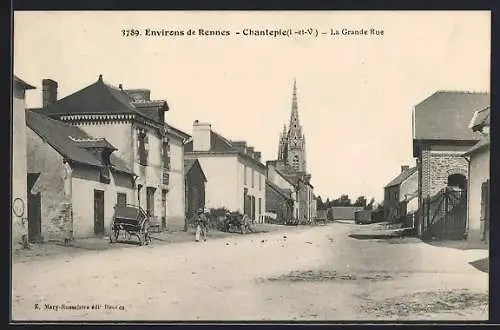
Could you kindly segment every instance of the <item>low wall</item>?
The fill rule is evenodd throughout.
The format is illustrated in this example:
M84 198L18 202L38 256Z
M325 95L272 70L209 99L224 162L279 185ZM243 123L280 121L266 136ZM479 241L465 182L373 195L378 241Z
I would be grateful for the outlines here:
M355 212L355 222L358 223L371 223L372 221L372 211L370 210L361 210Z

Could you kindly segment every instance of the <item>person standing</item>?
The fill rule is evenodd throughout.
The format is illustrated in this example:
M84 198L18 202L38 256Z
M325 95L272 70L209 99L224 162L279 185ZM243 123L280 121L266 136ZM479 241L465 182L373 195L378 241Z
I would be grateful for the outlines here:
M196 219L195 218L196 228L196 237L195 239L197 243L200 239L200 235L203 236L204 241L207 241L206 234L208 223L208 219L201 208L199 208L197 214L198 212Z

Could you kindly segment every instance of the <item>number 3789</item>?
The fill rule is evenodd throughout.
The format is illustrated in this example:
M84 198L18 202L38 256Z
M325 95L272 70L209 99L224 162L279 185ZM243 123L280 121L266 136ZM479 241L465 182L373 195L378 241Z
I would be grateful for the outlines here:
M135 36L139 36L140 34L139 30L135 29L125 29L120 31L122 31L122 36L125 37Z

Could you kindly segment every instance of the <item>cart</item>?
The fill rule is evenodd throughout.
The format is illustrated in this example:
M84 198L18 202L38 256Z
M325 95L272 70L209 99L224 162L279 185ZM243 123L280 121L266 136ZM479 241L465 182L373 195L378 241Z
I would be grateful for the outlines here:
M151 238L149 234L149 227L150 219L146 212L139 206L127 204L128 205L116 205L114 209L114 213L111 225L110 236L110 243L115 243L119 241L120 234L123 234L125 241L130 241L131 236L137 237L139 246L151 243Z

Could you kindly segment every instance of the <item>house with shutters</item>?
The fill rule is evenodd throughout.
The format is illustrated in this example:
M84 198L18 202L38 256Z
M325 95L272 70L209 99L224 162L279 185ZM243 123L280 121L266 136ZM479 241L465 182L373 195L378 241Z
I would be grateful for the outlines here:
M265 187L266 167L261 161L261 153L255 150L253 146L247 146L246 141L232 141L215 132L209 123L194 121L190 140L185 144L185 159L197 159L200 163L207 180L205 187L205 207L209 209L226 208L231 211L247 214L253 221L259 221L265 212Z
M133 198L134 191L133 186L136 176L123 159L117 156L117 148L101 137L91 137L80 128L48 117L36 111L26 111L27 137L28 204L28 222L29 238L31 242L80 238L106 235L110 227L115 204L125 203Z
M468 127L475 110L484 108L490 104L490 93L455 91L438 91L428 97L414 107L412 120L413 130L413 155L416 159L418 176L418 198L419 216L416 220L417 234L422 237L462 238L468 235L466 221L467 182L469 165L467 161L462 155L479 141L480 137Z
M12 155L10 168L12 189L11 192L11 198L12 244L13 247L17 247L26 233L27 229L27 206L28 200L27 191L27 187L26 136L26 111L25 96L27 91L36 88L25 82L16 76L14 76L12 88L13 93L12 114Z
M43 79L43 108L33 110L49 117L77 127L91 136L104 138L117 149L114 154L125 162L126 166L132 170L137 176L134 182L134 193L126 198L124 202L141 206L155 220L160 221L166 226L168 222L167 218L171 168L170 153L170 138L173 134L168 132L165 120L165 114L169 109L167 102L163 100L150 100L150 89L124 89L121 83L117 87L105 82L100 74L97 81L61 99L57 99L57 82L50 79ZM116 199L104 200L105 209L115 204ZM176 186L175 193L183 195L176 200L183 200L184 189Z
M490 110L490 105L475 112L470 123L469 128L480 137L480 140L469 150L463 155L467 160L469 165L468 188L467 218L468 220L468 241L482 241L489 244L490 199Z

